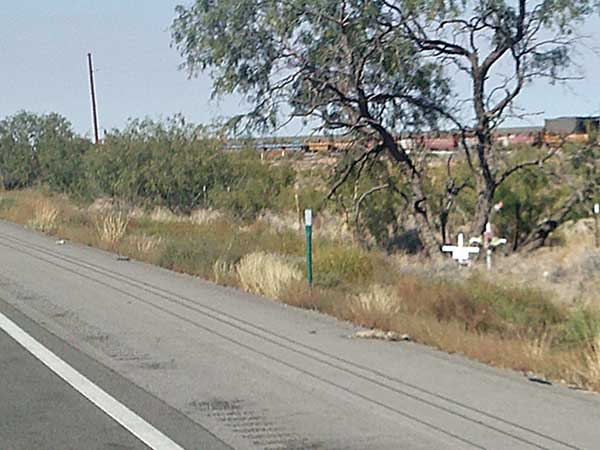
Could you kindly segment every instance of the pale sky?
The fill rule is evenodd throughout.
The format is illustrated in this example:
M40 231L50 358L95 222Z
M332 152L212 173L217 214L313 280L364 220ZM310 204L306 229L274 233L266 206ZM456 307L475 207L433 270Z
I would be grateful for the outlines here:
M219 102L210 100L211 83L208 75L188 81L186 74L177 69L180 59L175 49L171 48L168 28L173 18L176 4L190 2L183 0L1 0L0 8L0 118L24 109L38 113L57 112L67 117L78 132L91 136L91 119L86 54L92 51L94 59L100 127L106 129L125 126L127 118L148 116L156 119L181 112L192 122L208 123L219 116L226 116L239 112L242 105L238 99L230 98ZM529 88L519 105L532 112L543 111L543 116L533 119L531 124L541 124L544 117L600 114L600 56L584 49L581 61L585 80L572 82L568 88L540 84ZM593 46L600 36L600 20L595 16L582 31L592 36L589 45Z

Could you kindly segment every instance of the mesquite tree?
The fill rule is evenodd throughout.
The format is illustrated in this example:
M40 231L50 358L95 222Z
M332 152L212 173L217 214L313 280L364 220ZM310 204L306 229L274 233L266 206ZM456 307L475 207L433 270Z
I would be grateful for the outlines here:
M518 98L531 82L542 79L551 83L568 80L574 76L571 72L571 56L580 37L577 33L583 22L594 10L596 3L586 0L546 0L526 1L481 0L473 2L464 2L459 8L444 4L433 16L421 10L419 5L409 6L393 1L384 2L391 12L386 23L390 29L402 28L404 35L419 48L421 56L443 62L457 73L456 78L464 77L470 86L470 93L466 99L472 113L465 116L446 111L448 119L460 130L462 147L475 182L477 196L473 232L482 232L488 220L498 188L511 176L526 168L539 167L559 152L559 146L544 150L535 158L513 164L504 164L498 156L498 149L493 140L494 131L509 117L526 115L517 105ZM584 185L565 202L572 205L574 198L589 199L590 185ZM475 136L469 143L467 136Z
M365 0L196 0L190 7L178 6L172 28L173 42L183 58L182 67L192 76L208 69L214 79L214 95L241 93L252 106L250 113L235 117L230 123L255 129L276 128L291 118L302 118L323 131L337 132L357 140L359 150L335 183L330 194L368 161L383 155L395 163L403 178L401 194L412 213L425 251L431 255L436 254L456 198L464 188L470 187L477 190L477 204L473 229L480 233L488 219L498 187L510 176L522 168L534 166L552 156L554 152L509 167L500 163L492 139L493 133L528 82L539 77L557 78L568 65L574 27L592 10L587 1L542 0L531 4L523 0L516 4L499 0L473 2ZM439 208L432 205L427 154L412 142L398 139L399 135L437 129L442 125L458 128L471 173L461 180L455 179L449 162L444 195ZM465 107L452 82L456 68L466 74L472 85L470 101L474 114L465 114Z

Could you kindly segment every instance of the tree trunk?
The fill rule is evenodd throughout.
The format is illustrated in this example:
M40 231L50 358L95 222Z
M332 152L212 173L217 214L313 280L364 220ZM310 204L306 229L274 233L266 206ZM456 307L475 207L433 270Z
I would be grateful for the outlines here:
M417 231L421 242L423 246L423 252L429 257L438 259L442 257L440 242L437 237L437 231L435 226L431 221L427 213L426 206L426 199L420 179L416 176L411 179L411 190L413 195L412 199L412 205L414 217L417 225Z
M484 185L478 189L478 195L475 213L471 228L470 229L472 236L481 236L485 230L486 225L489 220L494 203L494 199L495 189L488 185Z
M477 197L476 207L473 221L471 226L470 231L474 236L481 236L485 230L486 224L488 223L494 200L494 196L497 186L494 173L492 168L495 162L492 134L492 129L486 109L485 104L485 81L487 74L478 63L477 59L472 59L473 90L474 108L477 121L475 129L475 135L477 139L477 144L476 148L478 169L474 173L476 179Z
M426 256L436 259L442 258L442 256L440 244L437 238L437 233L436 231L422 214L416 213L415 217L418 228L418 232L419 238L423 246L423 251Z

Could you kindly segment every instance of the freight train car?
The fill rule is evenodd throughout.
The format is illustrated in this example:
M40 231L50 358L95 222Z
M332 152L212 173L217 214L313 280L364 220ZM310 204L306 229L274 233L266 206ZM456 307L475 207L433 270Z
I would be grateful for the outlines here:
M545 127L523 127L501 128L496 131L493 137L494 141L499 145L506 148L518 145L536 146L545 145L559 145L565 142L586 143L598 139L600 127L600 117L560 117L545 120ZM252 144L256 149L267 152L280 151L324 153L331 153L348 151L355 144L351 139L340 137L311 136L307 137L273 138L256 141ZM418 148L428 150L437 154L458 151L462 145L460 133L450 131L398 136L397 141L400 146L409 151L413 151ZM467 146L474 148L477 142L476 138L472 135L468 135L465 139ZM242 148L241 144L229 143L227 149L236 150Z

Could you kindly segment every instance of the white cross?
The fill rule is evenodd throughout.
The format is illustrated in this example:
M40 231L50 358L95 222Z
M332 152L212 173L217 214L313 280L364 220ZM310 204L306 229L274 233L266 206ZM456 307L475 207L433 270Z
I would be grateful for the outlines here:
M464 236L461 232L458 236L458 246L446 245L441 248L443 252L452 252L452 258L458 261L459 264L464 265L468 264L469 260L470 254L479 254L479 247L464 247Z

